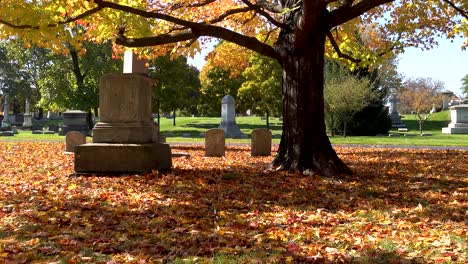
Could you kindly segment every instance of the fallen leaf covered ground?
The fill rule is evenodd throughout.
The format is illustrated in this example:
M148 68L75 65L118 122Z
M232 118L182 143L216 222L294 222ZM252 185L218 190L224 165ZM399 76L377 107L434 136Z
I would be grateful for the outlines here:
M272 172L267 169L271 157L251 158L248 147L229 147L224 158L203 158L203 147L181 146L173 148L173 152L189 152L191 158L173 158L174 168L171 172L115 176L107 175L73 176L73 155L65 155L63 143L29 142L0 142L0 263L103 263L373 263L467 263L467 230L468 152L402 149L336 148L340 157L355 171L355 175L342 180L284 172Z

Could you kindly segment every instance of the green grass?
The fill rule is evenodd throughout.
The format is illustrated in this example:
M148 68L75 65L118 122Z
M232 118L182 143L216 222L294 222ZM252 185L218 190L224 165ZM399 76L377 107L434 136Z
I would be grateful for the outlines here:
M375 136L350 136L346 137L338 136L330 137L331 143L336 144L398 145L429 146L468 146L468 135L452 135L442 134L441 129L446 126L450 122L449 111L444 111L439 113L435 113L423 126L423 132L432 134L434 136L425 137L419 136L419 126L417 121L413 115L409 115L403 116L403 120L410 131L403 133L401 137ZM200 134L205 132L209 129L218 127L222 118L210 117L176 117L176 126L173 126L173 119L163 118L160 119L161 124L160 129L162 134L169 133L173 136L167 137L167 142L186 142L201 143L205 140ZM0 137L0 141L64 141L64 136L52 135L34 135L29 131L22 131L13 137ZM260 128L266 128L266 121L260 117L237 117L236 121L243 133L250 135L253 129ZM277 136L281 135L281 127L282 121L278 118L270 118L270 129L273 135ZM250 143L250 139L227 139L226 143ZM403 134L413 134L416 136L410 137L404 137ZM190 133L190 137L183 137L183 133ZM272 143L279 143L279 139L275 138ZM398 133L398 130L391 130L390 133ZM55 125L58 121L52 121Z

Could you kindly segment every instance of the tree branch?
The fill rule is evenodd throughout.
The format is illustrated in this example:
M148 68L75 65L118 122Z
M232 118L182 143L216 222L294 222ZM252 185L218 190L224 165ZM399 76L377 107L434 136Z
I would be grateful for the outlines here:
M264 17L271 23L276 26L283 29L288 30L288 27L284 24L278 21L277 21L266 12L258 6L253 4L248 0L242 0L248 7L254 10Z
M359 59L354 58L347 54L342 53L331 32L328 32L327 35L333 47L337 53L340 58L343 58L355 63L358 63L362 61Z
M283 10L282 6L279 4L274 4L270 2L262 0L257 0L256 3L256 5L270 12L275 13L281 13Z
M395 0L364 0L350 7L345 5L338 8L330 12L330 18L329 22L330 29L347 22L357 17L374 8L383 4L392 2Z
M80 19L84 18L100 11L100 10L104 8L99 6L94 8L93 8L75 17L69 18L66 19L66 20L54 23L50 23L45 27L55 27L61 25L67 24L71 22L74 22ZM3 24L9 27L19 29L37 29L41 28L39 26L27 25L16 25L10 22L0 19L0 24Z
M468 19L468 12L456 6L452 1L448 0L442 0L445 2L450 5L450 6L456 10L463 16L467 19Z
M151 37L135 38L128 38L124 36L124 30L121 30L117 36L116 41L117 44L129 47L140 47L160 45L174 43L189 40L203 36L213 37L223 39L252 50L266 56L278 59L279 55L275 49L269 45L261 42L254 37L249 37L228 29L218 26L202 23L198 23L184 20L168 15L159 13L155 13L101 0L97 0L93 1L101 8L108 8L125 12L147 18L159 19L163 20L186 27L187 30L169 34L163 34Z

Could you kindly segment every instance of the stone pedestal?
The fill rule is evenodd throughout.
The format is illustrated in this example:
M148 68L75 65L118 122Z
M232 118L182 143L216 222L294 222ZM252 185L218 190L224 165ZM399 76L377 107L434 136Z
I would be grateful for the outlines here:
M395 128L404 128L407 126L402 122L401 117L397 109L397 103L400 101L395 93L393 93L389 99L390 106L389 108L389 112L392 122L392 127Z
M24 130L24 128L30 128L32 125L32 115L30 114L24 114L24 118L22 126Z
M459 105L450 107L451 121L451 123L449 123L448 127L442 128L442 133L451 134L468 134L468 104L463 104Z
M93 129L93 143L149 143L153 141L153 121L151 108L152 88L153 80L144 76L137 74L108 74L101 79L100 88L100 120Z
M93 130L93 143L75 146L75 172L112 172L116 173L137 172L148 172L158 169L167 169L172 167L171 152L169 145L153 141L154 131L151 109L151 95L153 80L140 74L107 74L102 77L100 85L100 121Z
M86 112L77 110L70 110L63 113L63 125L61 131L59 131L59 135L64 135L71 131L77 131L82 133L85 135L89 135L89 130L87 120L86 121L87 114Z
M227 95L222 98L221 104L222 102L221 117L221 123L219 126L219 128L224 130L225 136L225 137L230 138L242 138L244 134L242 133L236 123L235 118L235 102L234 98L230 95Z

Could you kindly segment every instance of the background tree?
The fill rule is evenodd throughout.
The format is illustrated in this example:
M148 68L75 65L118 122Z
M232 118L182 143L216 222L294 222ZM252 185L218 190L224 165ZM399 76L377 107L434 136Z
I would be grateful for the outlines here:
M164 55L168 50L177 51L185 55L193 55L208 37L224 39L279 61L282 68L283 114L283 132L277 155L272 164L279 169L306 171L310 170L327 175L350 174L351 170L338 158L327 137L324 119L324 58L326 49L333 49L337 56L362 65L372 65L388 50L398 51L404 46L418 46L429 48L435 45L434 36L439 35L451 38L468 33L468 27L462 18L468 18L466 0L427 1L403 0L398 1L390 0L322 0L312 1L294 0L274 1L258 0L254 2L247 0L236 1L228 0L194 2L182 0L168 2L152 1L134 1L121 3L102 0L88 1L53 1L44 9L44 2L28 1L10 1L0 7L2 24L0 36L11 36L20 35L38 43L49 38L47 45L63 44L67 25L77 22L87 25L86 37L97 41L114 38L117 44L129 47L152 47L146 51L142 49L143 54ZM366 34L364 45L356 39Z
M173 113L173 125L176 126L176 110L180 109L190 112L196 111L195 104L196 106L199 95L200 83L198 79L198 70L187 64L187 58L180 56L175 58L171 58L169 53L165 55L158 57L151 62L152 67L150 69L149 73L151 77L156 79L157 81L153 95L153 111L159 114L160 110Z
M249 65L242 73L242 75L245 79L238 91L238 98L246 108L254 109L256 112L265 113L266 115L266 119L267 129L269 129L269 115L281 115L281 109L282 105L281 96L281 68L277 61L267 57L257 54L252 54L249 60Z
M360 111L372 101L377 96L369 80L364 78L360 78L349 75L341 75L343 76L331 78L325 82L325 112L328 116L330 121L332 132L334 129L335 124L343 123L343 136L346 137L347 123L353 118L354 114Z
M229 94L235 98L236 102L236 111L238 112L246 109L237 98L239 88L244 81L243 75L233 75L231 69L214 66L216 67L211 67L208 62L202 70L200 74L201 90L200 101L198 107L199 113L205 116L221 116L221 100L225 95Z
M468 73L462 80L462 86L461 88L462 92L467 99L468 97Z
M444 87L444 82L434 80L430 78L418 78L416 79L410 79L405 81L399 94L400 100L400 110L404 113L414 113L419 124L420 135L423 131L423 124L431 117L431 109L434 107L440 108L443 100L441 92Z

